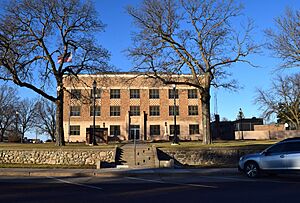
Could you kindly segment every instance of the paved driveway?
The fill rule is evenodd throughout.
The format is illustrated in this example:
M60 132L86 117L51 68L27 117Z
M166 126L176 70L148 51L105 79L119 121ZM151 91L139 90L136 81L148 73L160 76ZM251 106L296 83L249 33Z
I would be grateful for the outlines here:
M165 203L170 202L255 202L299 202L300 186L300 176L279 176L274 178L264 177L256 180L252 180L240 175L196 175L183 174L175 176L169 175L160 176L156 175L131 177L127 176L121 177L40 177L0 177L0 202L52 202L56 203L63 202L104 202L108 203L119 202L138 202L143 203L147 202L156 203L161 202Z

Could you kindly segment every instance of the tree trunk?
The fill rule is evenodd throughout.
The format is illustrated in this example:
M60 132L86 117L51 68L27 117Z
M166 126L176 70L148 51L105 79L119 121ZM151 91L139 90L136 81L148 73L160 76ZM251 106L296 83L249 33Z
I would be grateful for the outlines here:
M212 142L210 130L210 99L209 90L206 90L206 91L202 93L201 98L202 113L202 117L203 135L203 144L211 144Z
M64 138L63 123L63 94L64 94L62 86L58 86L59 88L57 92L58 96L58 98L56 102L56 127L57 125L56 132L56 146L64 146L65 144Z
M0 142L3 142L4 132L5 132L2 128L0 131Z
M203 135L203 144L211 144L212 142L212 140L210 130L210 77L207 73L204 77L204 82L202 91L200 91L201 100L202 116Z

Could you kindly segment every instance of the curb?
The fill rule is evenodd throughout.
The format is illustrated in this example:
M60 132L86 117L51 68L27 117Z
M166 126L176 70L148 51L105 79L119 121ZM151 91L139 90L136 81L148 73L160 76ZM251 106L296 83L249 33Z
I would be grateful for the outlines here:
M235 175L239 174L238 169L234 168L223 168L201 169L150 169L98 169L100 170L94 169L35 169L30 169L8 168L2 168L0 171L0 176L5 176L42 177L52 176L57 177L85 177L83 176L91 177L95 176L96 177L115 177L130 176L134 177L141 176L174 176L195 175L220 175L224 176L229 175Z

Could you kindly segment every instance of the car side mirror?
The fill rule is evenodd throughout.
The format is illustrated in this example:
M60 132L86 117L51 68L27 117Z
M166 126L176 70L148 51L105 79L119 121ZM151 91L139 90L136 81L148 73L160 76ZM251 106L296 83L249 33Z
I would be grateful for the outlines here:
M266 156L270 155L270 152L266 151L265 151L262 153Z

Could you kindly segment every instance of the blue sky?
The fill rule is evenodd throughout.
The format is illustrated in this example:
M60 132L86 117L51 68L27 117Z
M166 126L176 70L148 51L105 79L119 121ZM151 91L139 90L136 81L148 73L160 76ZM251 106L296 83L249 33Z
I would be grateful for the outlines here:
M239 63L232 66L231 70L232 74L232 78L236 79L243 88L235 92L221 89L211 91L212 98L211 103L211 113L216 112L214 95L216 91L218 111L221 118L225 117L231 120L235 119L240 107L246 117L259 117L262 113L258 110L258 106L254 102L256 88L269 88L272 79L278 74L288 74L297 70L283 71L275 71L276 67L280 64L280 60L273 58L271 54L268 50L262 50L263 52L258 55L252 55L249 59L256 65L261 66L258 68L254 68L246 64ZM112 53L111 63L122 71L129 71L132 65L123 51L130 46L131 40L131 32L135 29L131 18L127 14L125 9L127 5L137 5L141 0L101 0L95 1L97 9L103 22L107 24L106 31L98 36L102 45ZM255 26L255 31L252 38L259 43L264 43L266 40L263 30L267 28L272 28L274 24L274 18L284 14L284 11L287 6L299 9L300 5L299 0L245 0L240 2L244 4L244 15L254 20Z
M216 110L215 105L215 91L217 96L217 111L222 119L224 117L231 120L235 120L240 107L246 117L259 117L262 113L258 110L258 106L254 104L255 92L256 88L269 88L272 79L278 74L288 74L292 72L299 72L299 69L280 71L274 69L280 64L280 60L273 58L270 51L264 49L261 54L253 55L249 58L254 64L260 66L260 68L254 68L242 63L236 64L231 68L232 78L238 80L239 85L243 87L235 92L222 89L212 90L211 95L211 111L213 114ZM98 39L103 46L111 52L111 64L123 71L128 71L132 68L132 63L126 56L124 50L131 46L131 33L135 29L131 18L126 12L125 8L129 5L137 5L142 0L94 0L96 8L100 15L100 18L106 26L105 32L99 33ZM272 28L274 24L274 18L284 14L284 10L288 6L296 9L300 9L300 4L299 0L245 0L240 2L245 5L244 15L254 20L256 28L252 38L259 43L264 43L266 40L263 30L267 28ZM37 95L23 87L20 91L21 95L25 97L33 97Z

